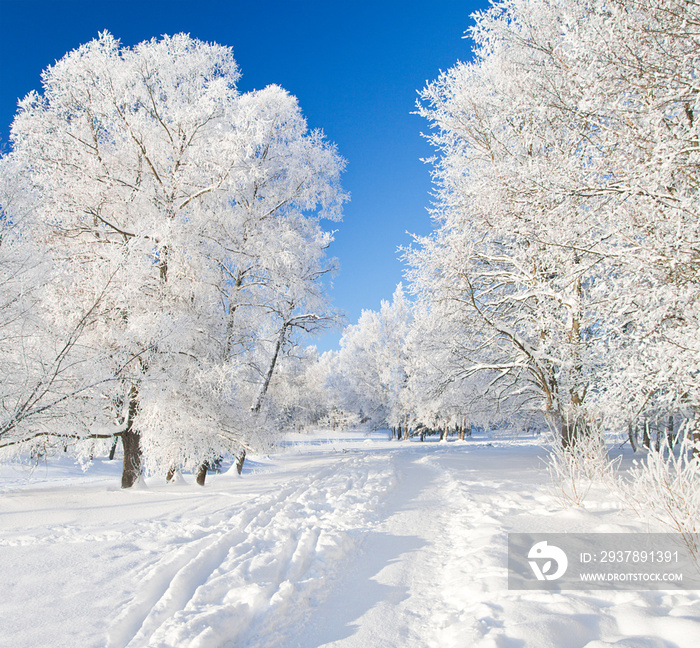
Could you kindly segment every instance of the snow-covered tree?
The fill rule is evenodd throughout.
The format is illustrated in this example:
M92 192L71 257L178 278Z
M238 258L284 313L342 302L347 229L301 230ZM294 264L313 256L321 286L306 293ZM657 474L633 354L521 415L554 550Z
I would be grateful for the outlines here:
M32 92L22 103L12 128L13 152L24 165L41 199L37 212L44 244L57 251L62 270L50 304L59 324L92 306L95 319L89 342L110 360L114 387L91 401L93 407L110 412L126 449L122 485L131 486L141 474L143 451L154 469L163 470L179 464L192 467L226 450L251 444L250 408L257 409L276 362L269 360L257 385L251 385L250 366L263 354L262 333L283 329L285 341L293 327L324 321L330 315L317 285L327 266L322 253L331 238L319 228L320 218L339 219L343 195L337 182L344 163L319 132L309 131L295 99L277 86L242 95L236 90L238 71L230 49L179 34L125 48L107 32L70 53L42 74L43 94ZM270 314L285 313L280 326Z
M673 401L695 402L697 371L697 274L694 260L697 248L697 80L697 4L672 0L617 1L507 0L477 15L471 35L476 43L473 62L458 64L423 91L420 110L434 128L430 138L439 151L434 173L438 189L436 232L411 253L414 286L465 342L455 352L467 358L461 373L485 372L490 395L509 398L514 412L530 401L558 425L565 446L595 423L602 407L629 412L642 409L652 395L673 407Z
M379 312L364 309L356 325L347 326L340 341L340 350L334 360L329 377L331 390L337 403L345 410L356 413L373 426L402 429L409 424L407 407L403 397L403 392L407 383L410 355L408 345L408 336L412 319L412 307L400 283L395 291L391 302L382 300Z

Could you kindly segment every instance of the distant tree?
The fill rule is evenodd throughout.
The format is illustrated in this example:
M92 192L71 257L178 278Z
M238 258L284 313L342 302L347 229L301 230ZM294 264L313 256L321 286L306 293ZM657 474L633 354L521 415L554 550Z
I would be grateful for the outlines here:
M331 375L332 387L337 402L347 411L356 413L377 428L393 428L395 433L406 428L411 423L402 393L407 385L409 365L408 336L412 319L412 307L402 287L399 283L390 302L383 300L379 312L364 310L357 323L349 326L344 330Z

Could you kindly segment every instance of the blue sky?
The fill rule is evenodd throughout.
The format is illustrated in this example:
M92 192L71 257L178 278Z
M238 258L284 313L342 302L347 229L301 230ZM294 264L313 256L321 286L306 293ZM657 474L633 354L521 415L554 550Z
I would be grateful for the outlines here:
M444 70L469 57L471 42L463 37L473 11L487 7L487 1L429 0L422 1L342 0L122 0L118 2L71 0L0 0L0 145L7 147L8 132L19 98L40 87L40 72L68 52L106 29L127 45L167 33L186 32L197 38L231 46L242 73L239 89L246 92L275 82L297 96L311 128L322 128L348 163L342 186L352 195L341 224L328 224L339 230L329 253L340 260L341 272L334 278L331 296L335 306L346 312L349 323L356 322L362 309L378 309L381 300L390 298L404 271L396 249L411 242L408 233L429 233L430 168L419 160L432 152L420 133L428 128L423 119L413 114L418 90ZM317 340L320 351L337 346L339 331Z

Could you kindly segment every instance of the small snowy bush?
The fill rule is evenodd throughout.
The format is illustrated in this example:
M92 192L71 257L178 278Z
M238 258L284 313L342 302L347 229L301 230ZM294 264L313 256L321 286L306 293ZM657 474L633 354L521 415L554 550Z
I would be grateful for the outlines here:
M697 538L700 531L700 464L692 455L692 443L685 438L675 452L669 451L667 444L659 450L650 450L644 460L635 462L628 475L628 479L618 479L618 487L625 503L642 518L656 520L683 536L684 541L691 551L696 560L700 560L700 543Z
M565 449L558 439L554 440L547 464L553 483L558 490L558 494L564 506L579 505L583 502L594 483L611 484L615 481L615 470L619 461L609 457L604 439L598 430L591 430L589 434L577 438L576 443Z

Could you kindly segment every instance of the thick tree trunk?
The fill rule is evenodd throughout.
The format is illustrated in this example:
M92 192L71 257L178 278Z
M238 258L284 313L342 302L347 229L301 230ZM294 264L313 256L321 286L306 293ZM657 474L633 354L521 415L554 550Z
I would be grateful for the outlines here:
M204 462L199 468L196 477L196 483L200 486L204 486L207 474L208 468L208 463Z
M136 386L132 386L129 395L129 406L126 430L122 434L122 440L124 451L124 455L121 488L130 488L139 480L142 474L142 454L140 444L140 433L134 429L133 424L138 408L138 390Z
M123 433L122 438L124 453L121 488L130 488L140 479L142 472L142 458L140 444L140 432L133 430L128 430Z

